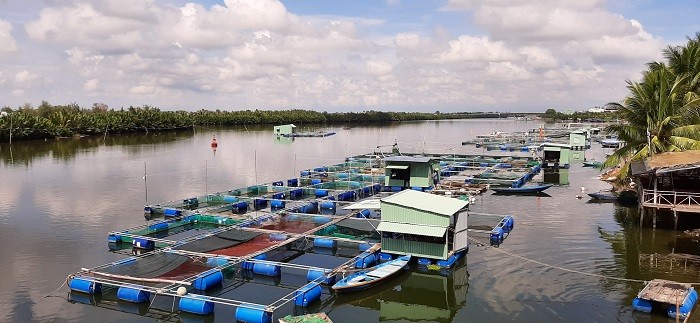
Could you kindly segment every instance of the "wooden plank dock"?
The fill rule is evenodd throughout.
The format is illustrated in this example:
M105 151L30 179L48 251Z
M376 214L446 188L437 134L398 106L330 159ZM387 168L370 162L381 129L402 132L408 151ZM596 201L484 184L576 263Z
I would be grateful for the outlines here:
M654 279L645 286L639 293L637 297L643 299L662 303L675 305L683 302L690 291L691 284L680 283L672 281L660 279Z

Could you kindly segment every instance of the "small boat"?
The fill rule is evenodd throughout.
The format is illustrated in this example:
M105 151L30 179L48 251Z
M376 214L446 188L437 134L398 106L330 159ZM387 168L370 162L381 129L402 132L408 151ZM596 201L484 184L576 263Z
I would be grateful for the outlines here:
M409 263L411 256L409 255L405 255L368 269L357 272L342 279L332 286L332 289L339 292L346 292L363 290L372 287L385 281L390 277L399 272Z
M618 148L625 143L625 142L616 138L609 138L601 140L601 146L604 148Z
M605 201L627 203L638 203L638 198L635 191L624 191L617 193L610 190L604 190L599 192L591 193L587 193L593 201Z
M604 162L596 161L584 161L583 163L583 167L591 167L598 168L602 167L603 163Z
M490 188L497 193L508 194L514 194L539 193L547 189L554 184L542 184L538 185L533 185L517 187Z

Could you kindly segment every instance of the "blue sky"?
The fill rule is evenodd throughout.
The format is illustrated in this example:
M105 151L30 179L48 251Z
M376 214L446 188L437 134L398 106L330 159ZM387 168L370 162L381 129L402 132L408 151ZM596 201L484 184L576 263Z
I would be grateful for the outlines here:
M627 93L625 79L636 80L647 62L662 59L661 50L669 44L680 44L700 30L700 6L691 1L557 0L419 0L302 1L254 0L198 1L132 0L76 0L18 1L0 0L0 105L14 107L27 103L36 106L44 99L55 105L75 102L87 108L98 102L116 108L149 104L164 109L277 109L304 108L331 111L391 110L398 111L543 111L548 108L581 110L623 100Z

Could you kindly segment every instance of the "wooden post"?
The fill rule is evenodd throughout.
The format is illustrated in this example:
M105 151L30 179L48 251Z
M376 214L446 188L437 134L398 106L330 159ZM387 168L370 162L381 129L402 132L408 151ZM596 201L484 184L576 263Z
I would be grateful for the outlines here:
M674 230L677 230L678 218L677 212L675 208L673 209L674 221Z

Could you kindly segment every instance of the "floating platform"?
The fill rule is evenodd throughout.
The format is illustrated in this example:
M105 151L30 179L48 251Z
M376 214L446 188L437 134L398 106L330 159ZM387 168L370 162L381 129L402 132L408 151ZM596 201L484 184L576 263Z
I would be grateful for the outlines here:
M694 307L698 297L697 293L691 285L662 279L654 279L644 287L633 301L632 305L634 310L650 313L655 309L664 310L669 317L685 319L689 316Z
M197 196L144 207L147 224L108 233L107 239L110 250L131 255L123 259L75 273L69 283L72 297L94 304L112 297L117 307L137 308L140 315L155 311L172 312L172 304L178 299L178 310L185 315L209 315L217 305L235 307L235 320L247 322L271 322L275 313L289 303L304 308L331 298L330 289L320 285L332 286L342 275L392 259L395 255L381 254L380 235L376 230L380 222L380 200L404 188L384 187L385 178L382 159L373 154L349 157L342 163L302 170L297 177ZM440 170L452 175L466 172L505 169L518 171L518 181L538 170L539 164L528 158L474 156L468 155L430 155L440 162ZM482 232L494 244L501 244L513 228L514 221L511 216L484 216L470 214L469 232ZM438 273L449 275L449 270L467 251L463 250L458 253L450 253L448 259L437 261ZM263 301L258 296L261 289L268 297ZM168 303L158 310L159 302Z
M280 136L292 138L297 137L326 137L331 136L336 134L336 132L315 131L317 132L305 132L295 133L283 134Z

